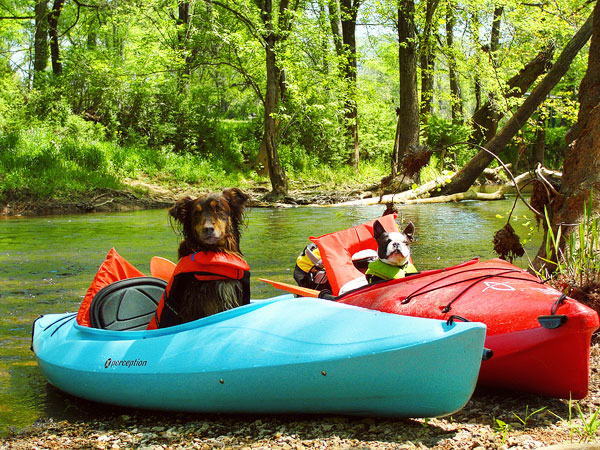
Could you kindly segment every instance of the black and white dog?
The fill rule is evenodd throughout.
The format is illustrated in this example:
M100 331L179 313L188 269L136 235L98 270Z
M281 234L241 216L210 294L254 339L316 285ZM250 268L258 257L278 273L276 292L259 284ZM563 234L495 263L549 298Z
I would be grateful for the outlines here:
M413 223L409 222L402 232L386 232L384 228L379 221L375 221L373 229L374 233L374 237L378 245L378 259L369 264L369 267L366 273L367 279L371 282L400 278L404 277L407 273L417 273L416 268L412 265L410 255L410 244L413 242L415 229Z
M392 266L402 266L406 264L410 261L410 245L413 241L414 237L414 225L410 221L402 232L394 232L390 233L386 232L380 222L376 221L374 224L374 237L378 245L378 256L381 261Z

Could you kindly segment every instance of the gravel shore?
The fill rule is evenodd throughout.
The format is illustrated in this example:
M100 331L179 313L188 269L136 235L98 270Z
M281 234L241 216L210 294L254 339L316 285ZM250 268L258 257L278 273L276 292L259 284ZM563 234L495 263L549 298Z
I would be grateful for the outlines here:
M541 448L561 443L560 448L579 448L585 442L588 449L600 449L596 427L600 421L594 416L600 409L600 344L592 346L590 392L587 398L578 402L523 395L507 392L479 390L461 411L446 417L433 419L402 419L329 416L273 416L207 415L172 413L152 413L141 411L110 415L99 420L75 421L41 421L28 428L0 439L0 450L61 449L134 449L153 450L176 449L268 449L279 450L298 449L464 449L473 450L496 449L500 450Z

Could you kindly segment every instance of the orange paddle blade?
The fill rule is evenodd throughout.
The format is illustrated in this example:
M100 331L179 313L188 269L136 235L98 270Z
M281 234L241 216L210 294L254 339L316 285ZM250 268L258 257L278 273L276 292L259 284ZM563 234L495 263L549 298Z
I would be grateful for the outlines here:
M151 258L150 263L150 272L153 277L160 278L166 281L169 281L172 275L175 268L176 264L169 260L161 257L156 256Z
M313 297L318 298L320 292L317 290L301 287L286 283L274 281L262 278L259 278L260 281L265 282L270 284L274 287L278 289L305 297Z

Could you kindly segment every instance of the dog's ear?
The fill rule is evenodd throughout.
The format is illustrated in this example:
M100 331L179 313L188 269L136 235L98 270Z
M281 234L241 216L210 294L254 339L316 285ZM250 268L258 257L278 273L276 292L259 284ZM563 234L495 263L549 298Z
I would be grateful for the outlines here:
M378 220L374 222L373 228L374 234L374 238L377 240L379 236L386 232L382 224L381 224Z
M246 193L237 188L231 188L223 190L222 194L227 200L230 206L234 216L237 220L241 220L245 206L250 198Z
M414 238L414 234L415 228L413 223L411 222L408 223L408 224L403 231L403 232L410 242L412 242Z
M189 211L190 207L193 203L193 199L188 196L187 197L177 200L175 204L168 211L170 216L178 221L183 224L186 220L189 215Z

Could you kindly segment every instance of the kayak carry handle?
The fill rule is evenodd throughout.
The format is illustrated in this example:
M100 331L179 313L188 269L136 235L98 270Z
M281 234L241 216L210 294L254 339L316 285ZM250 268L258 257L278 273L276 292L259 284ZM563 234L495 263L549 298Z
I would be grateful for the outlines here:
M543 315L538 317L538 321L543 328L550 329L555 329L561 326L568 321L568 317L565 315Z
M568 321L568 317L565 315L557 315L556 312L561 305L565 303L567 296L563 293L553 305L550 312L550 315L542 315L538 317L538 321L543 328L550 329L555 329L561 326Z
M491 359L494 354L493 350L483 347L482 361L486 361L490 359Z
M482 361L486 361L490 359L491 359L494 354L493 350L484 347L483 349L482 356ZM469 320L461 316L457 315L451 315L446 322L447 325L452 325L456 319L465 322L470 322Z

